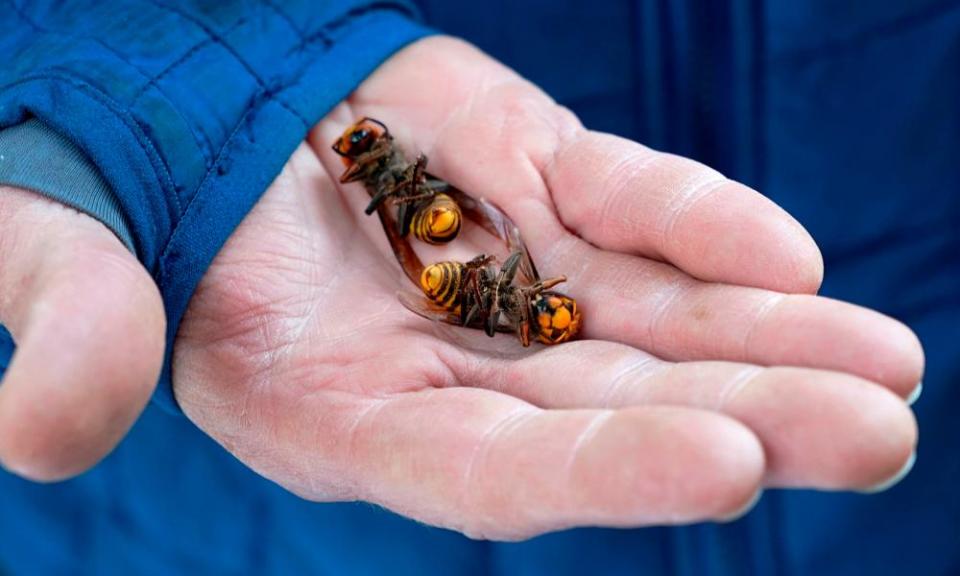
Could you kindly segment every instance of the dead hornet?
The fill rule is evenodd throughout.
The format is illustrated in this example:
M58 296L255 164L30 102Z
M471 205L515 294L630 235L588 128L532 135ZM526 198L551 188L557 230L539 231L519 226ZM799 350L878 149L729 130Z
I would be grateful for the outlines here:
M455 239L461 229L462 213L457 203L447 192L452 186L426 172L427 157L421 153L413 164L409 162L394 141L386 125L375 119L364 117L346 129L333 145L333 150L341 156L347 168L340 178L341 183L361 181L371 195L371 201L364 211L368 216L389 198L397 207L397 225L401 239L410 234L422 241L432 244L445 244Z
M468 262L446 261L420 267L419 279L415 280L426 297L415 298L401 293L401 300L408 309L424 317L462 326L482 329L491 337L498 332L514 332L525 348L534 340L549 345L566 342L576 336L581 326L581 315L575 299L549 289L567 280L564 276L542 280L517 229L508 218L490 204L480 200L476 205L484 214L482 222L506 241L511 253L498 270L496 257L481 254ZM412 261L420 261L401 247L394 250L405 269ZM405 270L412 280L414 269Z

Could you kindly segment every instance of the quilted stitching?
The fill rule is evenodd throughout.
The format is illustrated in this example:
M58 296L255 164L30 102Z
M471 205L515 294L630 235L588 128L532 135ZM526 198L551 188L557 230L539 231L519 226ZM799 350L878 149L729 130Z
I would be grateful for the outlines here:
M272 0L262 0L262 4L266 6L277 14L284 21L288 24L302 42L303 41L304 33L302 29L295 23L291 17Z
M222 37L197 18L178 8L166 5L156 0L147 0L156 6L169 11L178 15L184 20L200 28L215 42L228 51L243 67L259 86L263 94L268 98L276 98L275 94L267 88L267 85L254 68L237 52L235 48ZM305 128L309 128L310 124L304 117L281 98L277 98L278 103L301 121Z

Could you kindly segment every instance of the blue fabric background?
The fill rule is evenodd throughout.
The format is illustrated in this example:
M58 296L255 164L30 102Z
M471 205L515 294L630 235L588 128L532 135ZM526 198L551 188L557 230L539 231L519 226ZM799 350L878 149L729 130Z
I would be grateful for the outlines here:
M892 490L875 496L769 491L751 514L734 524L619 531L587 529L549 535L519 545L474 542L449 532L423 527L364 504L320 505L303 502L254 475L182 419L151 407L122 446L94 471L62 485L38 486L0 475L0 569L17 574L534 574L829 575L960 574L960 438L955 415L960 405L960 135L960 2L888 0L870 2L725 0L642 0L605 3L549 0L464 2L422 1L428 23L471 40L514 67L580 114L587 125L700 159L761 190L796 215L823 247L828 272L822 293L871 306L906 321L919 333L929 358L924 395L915 406L922 434L914 473Z

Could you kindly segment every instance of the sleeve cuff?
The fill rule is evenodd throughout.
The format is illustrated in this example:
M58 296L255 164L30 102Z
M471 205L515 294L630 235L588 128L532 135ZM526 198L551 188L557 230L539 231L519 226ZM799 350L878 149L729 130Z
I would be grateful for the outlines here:
M109 184L86 154L74 143L39 120L30 119L20 124L0 131L0 184L32 190L91 216L104 224L133 252L133 242L130 228L123 214L119 201Z

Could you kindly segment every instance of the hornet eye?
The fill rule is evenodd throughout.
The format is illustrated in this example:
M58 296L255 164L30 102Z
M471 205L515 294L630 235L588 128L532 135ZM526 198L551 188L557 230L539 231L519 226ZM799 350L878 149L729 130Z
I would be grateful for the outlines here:
M367 138L368 134L368 130L357 130L351 134L350 140L351 144L355 145L360 143Z

